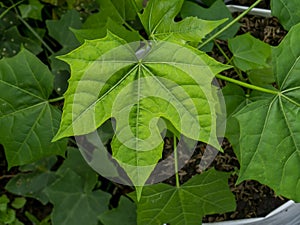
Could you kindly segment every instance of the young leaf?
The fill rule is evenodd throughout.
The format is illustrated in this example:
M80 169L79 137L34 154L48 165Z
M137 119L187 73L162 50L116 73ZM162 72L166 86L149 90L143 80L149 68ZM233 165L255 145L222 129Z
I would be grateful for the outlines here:
M53 156L39 161L29 165L22 166L18 169L24 173L20 173L11 179L9 181L5 187L5 189L14 194L28 197L32 197L40 201L44 204L48 203L48 198L44 192L45 188L51 184L55 179L55 173L50 171L51 167L55 164L57 158Z
M52 185L47 188L46 192L50 200L55 205L51 216L52 224L55 225L62 225L60 224L69 225L98 225L98 219L96 218L108 209L110 195L100 190L93 190L97 181L96 173L92 171L90 167L83 160L78 150L74 149L69 149L68 153L68 157L57 172L57 178Z
M300 34L300 24L293 27L278 47L273 50L273 66L278 88L278 94L253 102L242 109L236 116L240 124L240 147L241 167L238 182L248 179L254 179L273 188L277 195L281 195L300 202L299 181L298 174L294 171L299 171L300 160L299 156L300 144L299 133L300 135L300 112L300 81L298 78L300 50L297 40Z
M187 182L178 188L162 183L144 187L141 199L137 204L137 221L139 225L149 224L150 225L161 224L184 225L195 225L201 224L202 218L205 215L219 213L223 213L235 210L235 200L233 195L230 191L228 185L228 174L211 169L210 170L199 175L196 175Z
M5 135L0 135L0 143L4 146L5 152L9 167L17 165L24 165L50 155L57 154L63 154L66 146L66 140L59 141L51 144L51 140L59 125L61 113L58 109L49 104L47 100L52 91L53 77L48 68L33 55L26 50L22 50L18 55L12 58L4 59L0 60L0 84L1 94L0 103L1 107L0 112L0 133Z
M203 53L173 43L165 42L152 43L146 55L134 51L141 43L128 44L114 35L109 33L107 37L100 40L88 41L81 47L61 58L70 64L72 73L69 83L69 88L65 94L65 101L63 117L61 127L54 140L68 136L86 134L96 130L99 126L112 117L116 119L116 133L112 141L112 151L114 157L126 171L136 186L143 186L157 162L161 157L163 142L160 131L157 127L158 118L161 117L171 122L174 127L184 135L190 138L207 142L217 147L219 146L216 136L216 119L215 104L218 104L214 94L215 89L210 85L215 74L227 68L213 60Z
M271 3L272 15L278 18L282 26L287 30L288 30L293 26L300 22L300 8L299 1L295 0L271 0Z
M231 13L226 6L223 0L217 0L208 8L201 7L199 4L193 2L187 1L184 2L180 13L181 13L182 17L185 18L191 16L195 16L201 19L206 20L214 20L228 18L228 20L212 32L212 34L221 29L233 20ZM218 38L226 40L229 38L233 38L234 36L237 32L239 28L239 24L238 23L233 25L220 35L219 34Z
M188 17L179 22L175 22L174 20L177 15L180 11L184 0L175 0L171 1L167 0L150 0L144 10L143 14L139 14L140 19L147 33L150 38L154 38L163 39L172 34L177 38L187 41L201 42L204 37L211 32L220 25L224 23L227 19L220 20L216 21L207 21L199 19L195 17Z
M271 58L271 50L272 52L271 46L253 37L248 33L246 34L240 35L228 41L228 46L230 50L233 54L233 61L236 66L243 71L248 71L253 69L257 69L270 68L269 62Z
M137 224L136 209L136 204L131 201L128 198L121 196L118 207L104 213L99 216L100 221L104 224L107 225L119 225L121 221L123 225L133 225Z

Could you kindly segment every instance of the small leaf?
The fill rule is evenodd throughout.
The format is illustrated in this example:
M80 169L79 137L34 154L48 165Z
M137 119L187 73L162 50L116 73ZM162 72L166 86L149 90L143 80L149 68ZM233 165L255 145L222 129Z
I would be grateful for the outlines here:
M20 197L16 198L13 200L13 201L11 205L16 209L21 209L26 203L26 198Z
M269 63L271 56L271 46L253 37L248 33L246 34L240 35L228 41L228 45L230 50L233 54L233 61L236 66L243 71L246 71L254 69L261 69L270 67Z
M5 189L12 193L28 197L32 197L40 201L44 204L48 203L48 198L44 192L44 189L52 183L55 179L55 173L50 171L51 167L55 164L56 160L55 156L45 159L41 160L32 164L26 165L19 168L24 173L20 173L11 179L9 181L5 187Z
M137 204L137 219L139 225L165 224L180 225L195 225L201 224L202 218L205 215L219 213L223 213L235 210L235 200L233 195L230 191L228 185L228 180L229 174L218 172L213 169L203 173L204 174L196 175L187 182L178 188L162 183L144 187L141 199Z
M119 225L121 221L123 225L133 225L137 224L136 217L136 204L131 201L128 198L121 196L118 207L104 213L99 216L100 221L104 224L107 225Z
M0 198L0 212L5 212L7 209L7 205L9 202L9 200L7 196L5 195L1 195Z
M41 12L44 6L37 0L29 0L29 4L23 4L18 7L20 11L22 18L30 18L42 21Z
M300 201L299 183L299 175L294 171L299 171L300 159L299 155L300 147L300 139L298 138L300 133L300 81L298 78L300 65L299 61L300 55L300 48L296 37L300 36L300 24L293 27L278 47L273 50L273 67L278 89L278 94L265 96L259 100L249 104L237 113L236 117L239 121L241 134L240 139L240 147L241 167L238 182L248 179L254 179L273 188L277 195L282 195L296 201Z
M58 109L49 104L47 100L52 91L53 77L47 67L28 51L23 50L16 57L0 60L0 88L2 91L0 101L0 133L5 135L0 136L0 143L4 145L5 153L9 167L17 165L22 165L30 163L47 156L55 154L63 154L66 146L66 139L55 143L50 142L59 125L61 112Z
M281 24L286 30L290 30L292 26L297 25L300 21L300 6L298 1L296 0L271 0L271 9L272 15L278 18Z
M175 22L174 20L177 15L180 11L184 0L175 0L171 1L167 0L150 0L144 10L143 14L139 14L142 23L146 31L150 38L156 38L163 39L172 34L177 38L187 41L201 42L204 37L211 32L220 25L224 23L227 19L220 20L216 21L207 21L199 19L195 17L188 17L179 22Z
M223 0L216 0L218 1L214 1L212 5L208 8L201 7L200 5L193 2L187 1L184 2L181 10L181 14L183 18L185 18L191 16L195 16L199 18L199 19L208 20L214 20L228 18L228 20L213 31L211 34L213 34L224 27L233 20L231 13L226 6ZM229 28L224 32L217 37L224 40L226 40L229 38L233 38L234 36L237 32L239 28L239 24L237 23L236 23Z

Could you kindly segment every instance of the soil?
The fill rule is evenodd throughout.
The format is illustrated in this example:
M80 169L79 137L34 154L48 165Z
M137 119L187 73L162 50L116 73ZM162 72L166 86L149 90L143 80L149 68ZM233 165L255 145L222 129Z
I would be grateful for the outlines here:
M203 218L203 222L211 222L264 216L288 200L275 195L274 191L256 181L245 181L237 185L236 184L237 177L235 171L239 170L239 164L230 143L225 139L222 145L225 153L219 153L211 165L217 169L217 170L231 172L231 176L229 180L229 185L236 199L237 205L237 211L219 215L210 215ZM255 37L274 46L278 45L286 33L278 22L276 18L265 18L254 16L246 16L240 20L241 26L238 34L249 32ZM202 172L199 168L200 160L206 148L206 144L199 143L192 157L179 173L181 182L185 182L194 175ZM28 211L40 219L44 218L52 211L52 204L43 205L36 200L27 198L27 202L24 209L16 211L18 218L26 224L31 224L24 215L24 211ZM18 173L18 168L13 168L8 171L2 146L0 144L0 196L5 193L12 200L15 196L7 192L4 188L11 177ZM130 190L128 187L117 186L113 191L116 195L115 200L121 194ZM221 62L226 62L226 60L216 47L211 54L216 59ZM229 3L248 6L255 1L240 0L234 0ZM173 145L167 139L165 147L164 155L168 155ZM226 46L226 42L222 41L218 41L220 45L229 56L230 54ZM269 8L269 1L264 1L257 7ZM164 182L174 185L175 181L174 176ZM235 77L234 71L230 71L225 75Z

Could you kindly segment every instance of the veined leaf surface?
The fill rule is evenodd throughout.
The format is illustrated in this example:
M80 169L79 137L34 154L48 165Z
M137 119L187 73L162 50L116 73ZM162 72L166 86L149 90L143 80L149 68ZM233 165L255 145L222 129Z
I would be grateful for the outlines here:
M277 195L283 195L293 200L300 201L300 179L298 171L300 170L300 84L299 76L300 66L299 60L300 58L300 47L295 37L299 37L300 33L300 25L293 27L278 47L273 50L273 63L274 73L279 90L277 95L269 96L265 96L264 99L256 101L248 105L235 115L240 123L240 147L241 167L239 181L250 179L255 179L264 184L268 185L275 190Z
M172 33L175 37L186 41L190 41L201 42L204 37L211 32L220 25L224 23L228 19L224 19L215 21L208 21L199 19L196 17L187 17L179 22L175 22L174 20L177 15L180 11L184 0L175 0L171 1L167 0L150 0L144 10L143 14L139 14L142 23L146 31L150 38L154 38L163 39L168 36Z
M63 154L66 147L66 141L64 140L54 143L50 143L59 126L61 113L58 109L50 105L47 100L52 91L53 76L46 66L41 62L32 54L25 49L16 56L12 58L2 59L0 62L0 88L1 92L0 97L0 142L4 147L7 160L10 167L17 165L23 165L37 160L46 156L57 154Z
M196 140L202 140L218 148L219 144L216 135L216 112L215 108L218 103L214 93L216 89L212 87L211 83L215 74L229 67L218 63L203 53L170 42L157 42L149 43L145 51L135 51L141 43L134 43L130 45L112 34L108 34L104 39L89 41L79 48L60 58L70 64L72 73L68 89L65 95L65 102L62 123L59 131L54 140L67 136L89 134L110 118L115 118L116 122L115 135L111 143L113 155L125 170L135 186L143 186L161 156L163 147L163 139L157 125L159 118L164 118L186 137Z
M137 216L138 225L152 225L161 224L184 225L200 225L204 215L219 213L223 213L235 210L235 200L233 195L230 191L228 185L228 174L211 169L212 170L196 175L180 187L175 187L162 183L144 187L141 199L137 204Z

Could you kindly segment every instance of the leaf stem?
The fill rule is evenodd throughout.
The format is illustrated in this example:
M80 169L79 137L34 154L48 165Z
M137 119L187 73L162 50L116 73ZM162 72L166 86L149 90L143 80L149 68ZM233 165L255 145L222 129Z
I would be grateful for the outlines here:
M179 188L180 186L178 171L178 161L177 146L177 142L176 135L173 135L173 140L174 156L174 163L175 173L176 183L176 187Z
M227 60L227 64L232 65L235 71L238 75L240 79L240 80L245 81L245 79L242 74L240 69L237 68L232 61L233 60L229 58L223 50L216 40L214 42L218 49L225 58Z
M64 100L64 96L61 96L56 98L50 99L48 101L49 103L56 102L63 100Z
M271 94L276 95L277 95L281 92L273 90L257 86L250 84L237 80L231 78L218 74L217 73L216 77L222 80L224 80L238 85L244 87L255 90L262 92Z
M23 2L25 1L23 0L22 0L14 4L13 3L12 1L13 6L12 4L10 7L9 7L5 10L4 10L0 16L0 20L1 19L12 9ZM5 6L1 3L1 5L0 6L3 7Z
M207 44L213 40L218 36L228 29L230 27L237 22L243 17L257 5L263 0L258 0L253 4L246 10L233 20L220 30L213 35L198 46L199 50L200 49Z
M36 38L42 43L51 54L54 54L54 51L48 46L46 42L44 42L44 41L28 23L19 15L17 14L18 19L23 23Z

